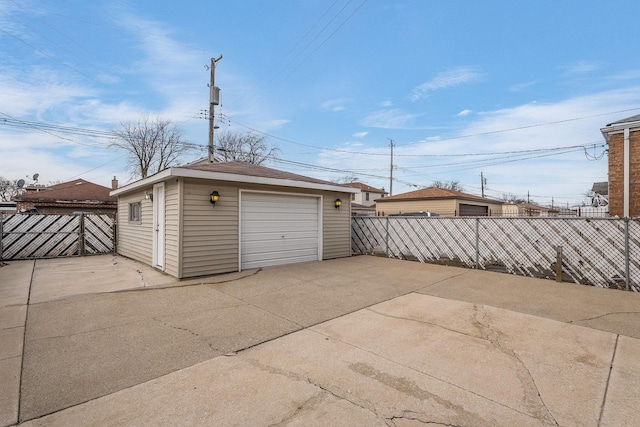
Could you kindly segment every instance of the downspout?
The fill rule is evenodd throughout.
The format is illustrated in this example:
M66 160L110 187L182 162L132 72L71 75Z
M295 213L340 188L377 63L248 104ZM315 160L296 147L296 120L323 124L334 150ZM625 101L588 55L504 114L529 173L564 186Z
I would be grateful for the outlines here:
M629 206L630 168L630 145L629 141L630 137L630 132L629 128L624 128L624 142L623 151L624 155L623 170L623 214L624 218L629 218Z

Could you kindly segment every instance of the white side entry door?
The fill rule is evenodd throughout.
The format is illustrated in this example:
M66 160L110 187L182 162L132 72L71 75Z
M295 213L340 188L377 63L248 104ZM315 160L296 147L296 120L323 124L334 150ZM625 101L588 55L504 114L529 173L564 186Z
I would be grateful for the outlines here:
M165 253L165 246L164 242L165 238L165 231L164 227L165 221L165 191L164 183L154 184L153 191L153 266L162 270L164 270Z

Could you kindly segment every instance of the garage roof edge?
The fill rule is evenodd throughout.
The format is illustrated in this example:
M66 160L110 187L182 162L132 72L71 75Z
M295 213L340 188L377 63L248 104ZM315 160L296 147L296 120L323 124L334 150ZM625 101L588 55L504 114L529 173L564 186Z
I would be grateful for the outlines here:
M219 172L206 171L176 167L172 167L151 176L132 183L118 189L111 191L110 195L116 196L128 193L166 180L171 177L177 177L203 179L250 184L256 184L269 185L283 187L292 187L321 190L348 193L359 193L360 189L343 186L338 184L325 184L289 179L272 178Z

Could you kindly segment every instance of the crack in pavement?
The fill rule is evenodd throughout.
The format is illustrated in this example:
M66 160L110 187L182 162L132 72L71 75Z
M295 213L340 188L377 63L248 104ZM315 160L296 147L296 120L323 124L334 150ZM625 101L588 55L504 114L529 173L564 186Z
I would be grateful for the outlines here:
M433 286L461 276L469 274L469 272L461 272L461 273L451 276L442 279L430 284L426 285L423 287L415 291L415 292L419 292L422 290L427 289Z
M620 335L616 333L616 339L612 356L610 363L609 370L602 403L598 420L598 426L600 426L604 412L605 406L607 401L608 391L609 387L614 363L617 351L618 343Z
M640 312L638 311L621 311L619 312L612 312L588 318L581 319L577 319L568 321L568 323L571 323L585 321L595 320L609 316L621 314L640 314Z
M463 387L458 384L451 382L427 372L418 369L414 367L403 364L393 359L387 357L374 351L356 345L339 339L333 336L325 334L317 330L306 328L310 331L329 339L335 340L335 341L375 356L395 365L402 367L426 376L442 383L471 394L485 400L528 417L532 417L532 415L517 408L514 408L501 402L494 400L475 391Z
M340 400L343 400L355 406L372 413L378 418L382 419L375 410L374 405L370 402L364 399L362 399L364 403L351 399L346 396L344 391L337 392L332 390L313 380L309 377L305 377L293 372L267 365L266 365L255 359L247 359L248 363L264 372L266 372L270 374L283 376L292 380L305 382L321 390L322 393L330 395Z
M415 412L411 411L402 411L401 415L394 416L386 418L388 421L387 425L390 425L390 427L394 427L396 420L403 420L416 421L422 424L429 426L433 426L456 427L466 427L467 425L454 424L446 423L434 420L426 420L419 418L419 414Z
M269 427L283 427L287 425L292 421L295 420L298 415L305 410L309 409L313 409L316 404L324 400L324 397L327 395L322 391L321 391L299 404L297 408L290 414L285 416L282 420L276 423L269 424Z
M462 406L420 387L413 381L406 378L392 375L378 370L366 363L359 362L348 366L352 371L364 376L393 389L407 396L412 397L420 401L430 401L441 407L453 412L455 415L447 418L447 421L431 421L445 424L450 421L454 421L456 425L470 425L476 423L479 419L488 425L492 424L482 418L479 414L468 411ZM402 418L408 418L404 415L407 411L415 415L411 419L426 423L430 422L417 417L421 415L427 416L413 411L403 410L400 415L394 415L385 419Z
M378 315L389 318L400 320L404 320L418 323L442 329L451 332L465 336L479 339L488 341L488 339L480 335L475 335L464 332L454 329L447 327L443 325L427 321L413 318L392 315L378 311L371 307L365 309Z
M163 325L173 329L186 332L199 339L205 342L212 351L221 351L218 349L213 347L212 343L211 343L204 337L188 328L177 326L172 324L168 322L155 317L151 319Z
M487 318L488 314L485 307L474 304L475 314L473 320L478 328L488 340L492 343L494 347L512 360L516 369L517 376L523 388L524 394L523 399L526 406L533 416L542 421L557 426L559 425L557 421L545 403L530 371L514 350L505 346L502 341L505 341L506 336L498 331L492 328Z

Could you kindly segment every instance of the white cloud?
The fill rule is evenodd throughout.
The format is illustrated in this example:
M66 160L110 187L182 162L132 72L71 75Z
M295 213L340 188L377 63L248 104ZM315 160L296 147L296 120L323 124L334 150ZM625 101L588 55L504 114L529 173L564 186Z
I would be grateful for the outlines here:
M472 112L472 110L466 109L461 111L456 115L461 116L467 116L471 114Z
M427 97L429 92L457 86L464 84L471 83L479 80L483 76L473 68L469 67L458 67L438 74L432 79L415 87L409 96L412 102L418 101Z
M574 63L566 65L564 68L566 73L571 75L580 74L584 74L589 73L593 71L596 71L601 68L600 63L591 61L579 61Z
M393 106L393 102L390 100L386 100L379 103L379 106L383 108L388 108L392 106Z
M290 120L284 119L275 119L268 121L260 122L258 125L259 128L267 130L276 130L281 128L286 124L290 122Z
M595 154L601 154L605 148L600 146L605 142L599 130L608 123L638 113L624 110L636 108L640 99L640 86L561 100L555 103L529 103L506 109L487 111L473 116L474 120L454 134L429 136L416 143L397 142L394 152L394 177L400 181L394 183L394 195L415 189L412 185L427 186L435 180L459 180L468 193L480 194L480 171L488 180L489 195L498 196L503 192L525 196L529 190L532 199L541 204L550 203L553 196L555 205L577 204L594 182L607 180L607 156L598 161L588 161L582 148L573 149L566 153L535 152L525 155L507 154L485 156L481 153L510 152L596 144ZM320 165L347 170L363 170L363 165L367 165L367 171L359 178L368 184L379 187L388 186L389 148L365 146L352 153L323 152L318 161ZM399 121L405 123L403 113L396 112ZM460 157L452 156L472 153L476 155ZM593 148L589 148L589 154L594 154ZM378 116L370 116L373 121Z
M363 131L361 132L357 132L351 135L354 137L357 138L363 138L369 134L369 132L367 131Z
M538 84L538 81L534 80L533 81L525 82L512 85L509 89L510 91L515 92L522 92L527 90Z
M413 114L407 113L399 109L391 109L389 110L383 110L371 113L362 120L360 124L367 127L390 129L406 129L413 128L413 119L424 114Z
M345 98L337 98L339 99L334 99L323 102L320 107L323 110L337 112L346 110L345 104L349 102L349 100Z

